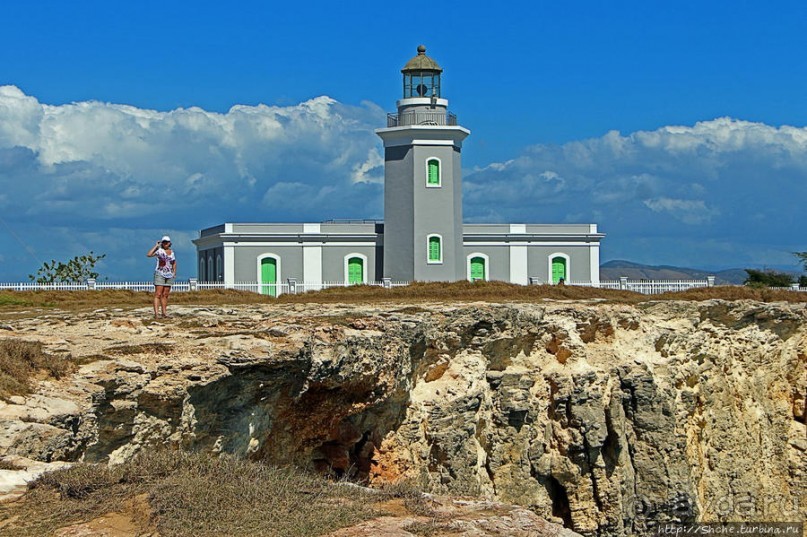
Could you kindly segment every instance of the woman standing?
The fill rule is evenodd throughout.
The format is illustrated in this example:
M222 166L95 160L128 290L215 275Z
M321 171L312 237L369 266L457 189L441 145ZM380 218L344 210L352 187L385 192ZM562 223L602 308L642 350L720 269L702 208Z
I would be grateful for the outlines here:
M166 312L167 308L168 296L175 280L177 269L177 264L175 255L171 248L171 241L170 237L166 235L151 248L147 253L147 257L157 257L157 264L154 277L155 293L153 305L155 318L160 317L160 309L164 319L168 317Z

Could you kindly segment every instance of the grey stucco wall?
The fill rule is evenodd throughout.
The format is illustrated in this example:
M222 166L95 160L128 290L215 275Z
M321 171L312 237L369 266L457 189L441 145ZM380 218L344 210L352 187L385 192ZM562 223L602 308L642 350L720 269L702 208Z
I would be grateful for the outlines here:
M464 267L464 273L463 278L467 277L468 271L468 259L471 254L481 253L488 256L488 264L486 268L488 275L488 280L505 281L510 282L510 255L508 246L472 246L464 246L462 256Z
M218 275L223 276L223 252L223 247L215 247L199 251L197 253L196 267L186 272L190 274L196 273L196 276L199 281L220 281ZM205 270L201 271L200 263L203 259L205 263ZM221 257L221 265L216 263ZM212 274L209 272L212 265Z
M412 239L414 231L413 166L413 150L410 146L385 147L384 222L384 248L383 275L397 281L411 281L414 276L414 243Z
M252 282L257 281L258 277L257 261L258 257L264 254L272 254L280 257L279 281L284 281L288 278L295 278L302 283L303 271L303 248L297 245L283 246L265 246L240 245L235 248L234 270L234 282Z
M258 258L265 254L271 254L280 258L280 281L285 281L289 278L294 278L301 283L305 281L304 274L303 247L299 245L279 246L253 246L239 245L235 250L235 274L234 281L256 281L258 277ZM321 249L321 257L322 277L323 281L345 281L344 265L346 255L355 253L365 256L367 260L367 281L373 281L378 279L378 271L376 266L378 258L376 244L369 243L365 246L336 246L324 245Z
M414 233L412 239L414 243L414 279L420 281L452 281L465 278L465 268L462 259L462 219L461 168L459 150L451 146L426 144L414 146L414 177L409 180L414 182ZM438 233L442 238L443 258L440 264L429 263L427 257L428 244L427 236ZM426 186L426 161L431 158L439 158L441 168L441 186L437 188ZM394 230L385 227L385 239Z
M590 270L590 250L587 244L580 245L566 246L530 246L528 249L528 256L529 276L539 278L544 282L549 282L549 258L551 254L560 253L566 254L569 258L569 262L567 266L568 281L590 281L591 277Z
M375 245L372 244L360 247L352 246L326 246L322 248L322 272L324 281L347 281L344 264L346 255L357 253L366 256L367 260L366 271L367 281L372 281L376 280L376 266L377 258Z

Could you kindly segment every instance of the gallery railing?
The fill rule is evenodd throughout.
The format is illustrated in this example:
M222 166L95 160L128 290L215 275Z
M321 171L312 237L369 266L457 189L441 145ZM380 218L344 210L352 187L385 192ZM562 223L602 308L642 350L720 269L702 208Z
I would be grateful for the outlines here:
M387 126L391 127L420 125L433 126L457 126L457 115L449 112L429 112L413 111L399 114L387 113Z

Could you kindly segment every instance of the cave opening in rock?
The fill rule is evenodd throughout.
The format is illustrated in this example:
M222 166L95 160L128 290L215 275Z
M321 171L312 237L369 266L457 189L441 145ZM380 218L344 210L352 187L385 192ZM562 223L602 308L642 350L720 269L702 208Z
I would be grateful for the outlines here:
M566 528L573 529L570 505L567 493L565 489L557 479L552 476L548 476L545 486L552 502L552 515L563 520L563 523Z

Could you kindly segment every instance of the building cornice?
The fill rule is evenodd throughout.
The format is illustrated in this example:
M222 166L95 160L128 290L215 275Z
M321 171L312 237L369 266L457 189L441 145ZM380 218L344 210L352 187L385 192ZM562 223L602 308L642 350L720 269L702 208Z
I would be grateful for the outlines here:
M581 242L587 243L596 242L600 242L606 235L602 233L463 233L463 243L476 243L483 242L528 243L554 241Z
M202 237L191 241L199 248L220 246L224 243L232 244L265 242L269 239L274 242L294 244L361 242L380 244L384 234L372 233L363 234L355 233L336 233L332 234L326 233L220 233Z

